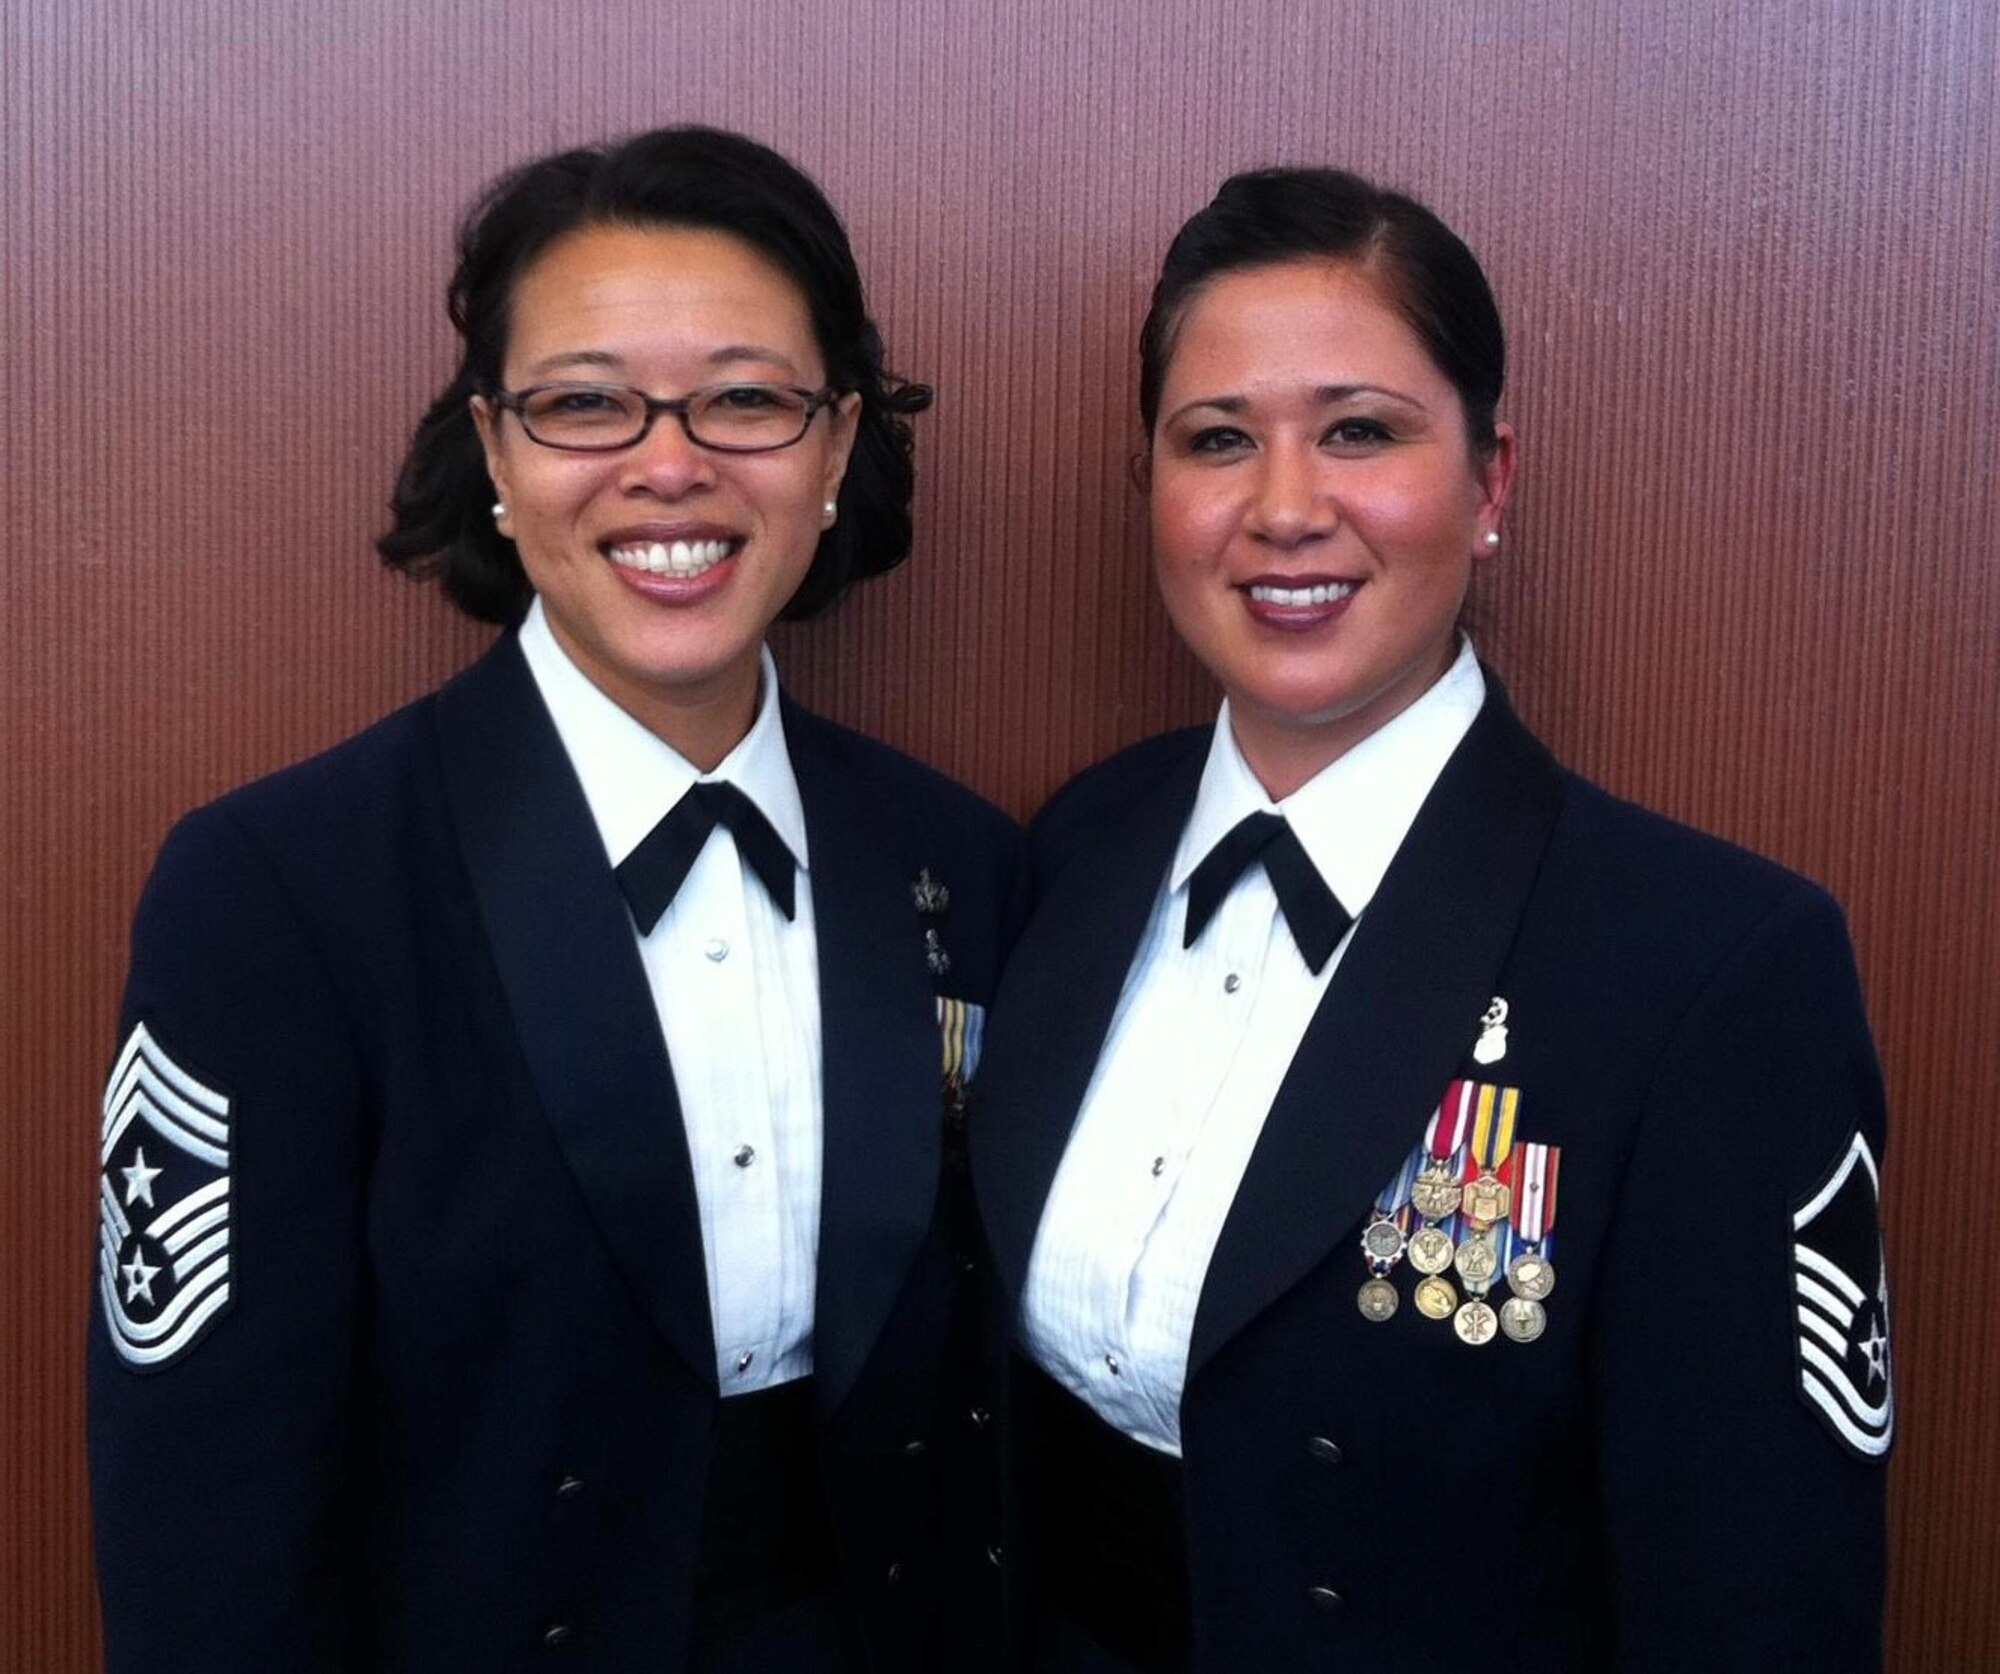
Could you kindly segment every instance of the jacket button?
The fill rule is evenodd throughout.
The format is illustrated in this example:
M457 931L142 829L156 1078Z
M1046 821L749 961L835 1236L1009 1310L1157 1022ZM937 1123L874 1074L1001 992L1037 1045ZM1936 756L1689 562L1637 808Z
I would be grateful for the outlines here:
M566 1500L575 1498L583 1492L585 1485L582 1479L572 1474L565 1474L558 1484L555 1491L558 1497Z
M921 1456L927 1451L927 1444L922 1438L912 1438L904 1443L901 1451L905 1457L914 1458Z
M1308 1598L1319 1609L1329 1612L1337 1611L1343 1608L1345 1602L1341 1594L1330 1588L1322 1586L1315 1586L1308 1589Z
M1321 1436L1314 1436L1307 1439L1306 1449L1311 1457L1327 1465L1340 1465L1343 1461L1342 1449L1331 1439Z
M973 1406L969 1411L969 1419L975 1428L984 1429L991 1423L991 1415L989 1410L982 1406Z
M892 1561L887 1568L885 1576L885 1583L893 1588L900 1582L902 1575L902 1567L900 1562Z
M1004 1554L1002 1546L998 1543L989 1543L986 1548L986 1556L991 1566L997 1569L1004 1568Z
M547 1627L542 1637L542 1642L545 1648L554 1649L562 1647L571 1640L573 1631L569 1624L557 1623Z

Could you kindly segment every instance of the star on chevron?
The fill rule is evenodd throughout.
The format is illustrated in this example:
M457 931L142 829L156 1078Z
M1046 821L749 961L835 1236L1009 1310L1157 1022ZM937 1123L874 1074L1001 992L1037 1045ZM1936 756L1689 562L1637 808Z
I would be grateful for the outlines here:
M147 1166L142 1146L135 1147L135 1163L121 1170L127 1186L125 1201L126 1207L142 1201L149 1207L156 1207L152 1190L152 1182L164 1171L160 1168Z
M142 1299L150 1306L154 1301L151 1289L153 1278L161 1271L160 1267L145 1263L141 1246L135 1245L133 1259L119 1270L128 1285L124 1299L127 1306L137 1299Z
M1889 1341L1878 1320L1871 1326L1871 1335L1859 1345L1867 1359L1869 1382L1887 1379L1887 1353Z

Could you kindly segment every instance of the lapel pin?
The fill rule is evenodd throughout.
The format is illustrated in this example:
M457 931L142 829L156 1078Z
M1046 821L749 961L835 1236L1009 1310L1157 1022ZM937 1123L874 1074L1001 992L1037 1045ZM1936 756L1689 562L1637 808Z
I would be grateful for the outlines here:
M1492 998L1481 1019L1481 1032L1472 1049L1472 1055L1477 1064L1488 1065L1497 1062L1506 1055L1508 1032L1506 1022L1509 1012L1508 1001L1497 995Z
M920 915L935 916L942 914L949 905L950 895L948 888L932 878L927 868L923 868L911 886L913 902Z

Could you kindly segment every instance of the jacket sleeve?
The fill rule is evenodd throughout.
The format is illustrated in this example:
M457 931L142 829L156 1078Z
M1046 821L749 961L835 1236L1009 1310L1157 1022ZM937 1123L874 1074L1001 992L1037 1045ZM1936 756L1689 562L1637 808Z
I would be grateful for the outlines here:
M360 1248L360 1088L351 1032L321 958L279 876L223 807L184 820L165 844L137 914L117 1059L106 1089L97 1257L88 1356L90 1470L108 1674L328 1672L343 1666L341 1493Z
M1815 1674L1870 1674L1879 1669L1884 1552L1884 1461L1892 1436L1887 1296L1877 1218L1877 1177L1884 1137L1883 1094L1840 911L1816 887L1798 885L1753 929L1680 1018L1655 1074L1622 1189L1593 1307L1598 1466L1621 1671L1815 1670Z

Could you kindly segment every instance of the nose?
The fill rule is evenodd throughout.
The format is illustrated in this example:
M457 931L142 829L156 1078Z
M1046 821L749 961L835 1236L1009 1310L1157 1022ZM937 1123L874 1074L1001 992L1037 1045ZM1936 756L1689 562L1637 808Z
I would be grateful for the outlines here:
M715 455L694 443L674 413L660 413L644 436L620 457L620 486L628 493L648 494L673 501L715 481Z
M1310 449L1276 441L1258 456L1249 525L1258 538L1282 547L1294 547L1332 531L1336 517L1320 471Z

